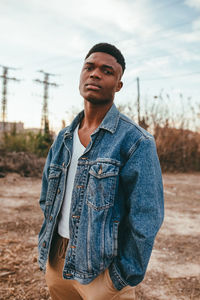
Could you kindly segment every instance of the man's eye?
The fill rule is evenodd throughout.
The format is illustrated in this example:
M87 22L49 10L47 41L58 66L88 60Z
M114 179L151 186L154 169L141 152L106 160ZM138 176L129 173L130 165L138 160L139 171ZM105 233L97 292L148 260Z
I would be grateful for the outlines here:
M92 67L86 66L85 69L89 71L93 70L92 69Z
M108 70L104 70L104 73L108 75L111 75L112 73L112 71Z

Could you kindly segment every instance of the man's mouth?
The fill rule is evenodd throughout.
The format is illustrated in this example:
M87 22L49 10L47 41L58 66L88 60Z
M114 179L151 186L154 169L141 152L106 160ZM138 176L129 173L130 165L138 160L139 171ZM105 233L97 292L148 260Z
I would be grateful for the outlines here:
M101 88L101 86L97 84L93 83L89 83L85 85L88 91L89 90L100 90Z

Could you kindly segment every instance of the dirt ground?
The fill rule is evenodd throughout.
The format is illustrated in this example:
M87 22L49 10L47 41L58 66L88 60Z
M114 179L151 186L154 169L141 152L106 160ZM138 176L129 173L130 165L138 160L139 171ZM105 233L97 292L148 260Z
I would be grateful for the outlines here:
M137 300L179 300L186 299L195 300L200 299L200 252L199 248L200 234L200 173L194 174L164 174L165 198L165 220L161 230L157 236L154 248L144 281L137 288ZM21 300L26 299L30 300L35 299L50 299L45 282L43 273L39 270L37 263L37 236L42 220L42 215L38 203L41 181L40 179L26 178L21 177L17 174L9 174L4 178L0 178L0 204L1 206L0 217L0 299L17 299Z

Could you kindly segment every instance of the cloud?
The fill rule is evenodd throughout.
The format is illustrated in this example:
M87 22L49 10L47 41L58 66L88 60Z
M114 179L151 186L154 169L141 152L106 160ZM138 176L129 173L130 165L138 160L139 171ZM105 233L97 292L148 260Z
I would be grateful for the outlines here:
M51 16L47 15L45 19L41 12L37 14L33 14L30 16L22 13L21 16L17 14L11 18L8 17L8 15L1 15L0 22L0 34L3 41L11 46L23 48L26 52L32 51L33 56L37 56L37 54L43 54L47 56L50 55L62 55L77 56L80 54L80 50L85 46L85 42L84 38L81 34L81 31L74 30L69 23L62 27L57 24L53 26L50 24L51 20Z
M0 4L0 31L1 39L8 44L10 49L16 48L19 54L21 48L25 52L28 60L31 56L37 58L59 57L63 56L65 62L69 57L69 61L75 58L80 58L94 43L102 41L110 42L116 44L123 52L127 56L139 51L136 46L138 41L143 42L146 38L150 38L159 27L152 20L149 11L149 0L132 1L125 0L101 0L101 3L90 0L73 0L70 4L65 0L49 0L48 2L37 0L18 0L17 5L10 0L3 0Z
M101 2L97 2L90 0L84 0L84 2L80 0L75 0L68 5L68 2L64 0L57 0L59 1L49 0L48 2L36 0L29 0L30 5L37 6L42 13L51 18L53 16L55 23L55 27L59 26L65 28L74 28L82 33L82 36L87 40L94 39L92 40L103 39L116 41L121 41L123 35L124 39L136 37L140 39L150 35L157 27L153 25L150 12L149 14L149 1L147 0L128 1L116 0L101 0ZM69 32L66 29L66 36ZM62 28L60 32L63 32Z
M30 89L36 90L36 86L32 84L32 78L36 70L41 69L51 73L62 74L61 78L55 78L56 82L64 84L54 91L50 88L50 95L54 93L59 104L55 110L59 119L65 110L67 105L71 105L70 101L74 103L78 102L80 98L78 91L78 79L83 57L94 43L102 41L113 43L121 50L127 60L127 68L124 78L130 88L132 96L132 83L137 76L144 78L157 78L180 73L183 71L187 73L192 72L197 66L199 55L197 51L199 44L200 36L199 32L200 22L194 9L188 9L189 6L199 10L200 0L184 0L187 7L183 7L183 16L179 10L183 5L179 3L160 3L154 4L153 0L101 0L101 2L93 0L75 0L71 1L61 0L50 0L46 1L36 0L0 0L0 9L1 59L0 63L22 67L22 70L18 77L29 78L29 88L26 83L20 83L17 96L23 108L27 105L27 98L30 98ZM166 80L162 82L150 81L151 90L159 90L162 84L167 84ZM191 20L190 24L184 27L175 26L183 21ZM126 98L127 89L124 89L123 93L119 96ZM26 96L20 94L20 90L26 90ZM28 101L36 101L33 97ZM39 94L42 87L38 87ZM17 102L13 96L13 102Z
M193 22L193 29L196 30L200 30L200 18L196 20Z
M188 43L199 42L200 42L200 32L196 31L197 32L185 33L180 36L180 37L182 40L183 41Z
M200 0L186 0L185 3L187 5L190 7L195 8L199 10L200 10Z
M101 2L96 2L91 0L79 1L75 0L68 5L65 0L60 0L56 2L52 0L49 0L48 3L42 2L45 8L54 12L61 16L65 16L77 24L88 27L92 30L100 30L102 34L107 34L107 32L102 31L104 24L109 25L115 26L116 29L129 33L133 33L134 29L140 30L142 31L145 24L143 26L140 22L141 17L147 16L147 7L148 1L143 0L139 1L129 2L129 5L127 5L127 1L111 0L109 1L105 0L101 0ZM109 32L111 28L107 25L107 31ZM41 1L36 0L40 3Z
M190 51L185 49L183 52L178 55L177 56L177 60L178 58L180 62L181 59L183 62L191 62L200 61L200 54L194 53L194 51Z

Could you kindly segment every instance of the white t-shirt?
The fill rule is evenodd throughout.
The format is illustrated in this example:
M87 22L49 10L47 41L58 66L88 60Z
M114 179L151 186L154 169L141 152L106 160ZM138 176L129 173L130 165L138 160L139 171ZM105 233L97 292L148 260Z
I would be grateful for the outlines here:
M64 198L62 207L58 224L58 232L61 236L69 239L69 219L71 203L72 193L73 188L74 184L75 175L76 173L78 160L85 150L85 148L81 143L78 134L78 132L79 124L74 131L73 140L73 149L71 161L69 167L67 179L65 192L65 196Z

